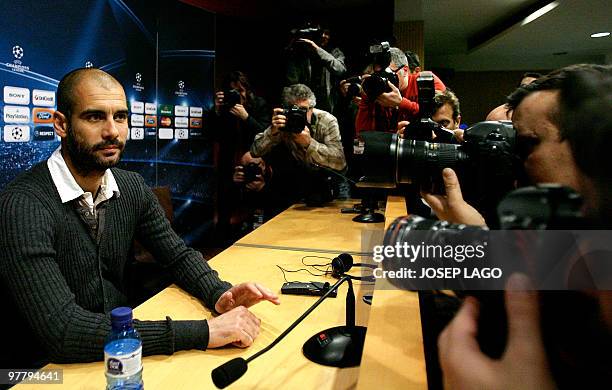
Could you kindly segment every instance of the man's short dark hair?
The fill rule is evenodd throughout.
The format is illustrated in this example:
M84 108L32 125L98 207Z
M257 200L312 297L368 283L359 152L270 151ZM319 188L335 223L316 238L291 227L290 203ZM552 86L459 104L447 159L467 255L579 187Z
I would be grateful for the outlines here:
M411 72L415 71L416 67L420 67L420 61L419 56L415 53L411 51L408 50L404 52L406 56L408 61L408 65Z
M612 197L612 161L607 157L612 149L612 66L599 68L600 72L572 72L563 80L560 91L560 109L562 126L560 130L563 136L569 143L576 164L581 171L594 180L601 198L600 202L605 209L612 210L611 203ZM611 210L606 214L611 215Z
M455 94L447 87L445 91L436 91L434 98L434 107L435 111L434 112L446 104L448 104L451 106L453 113L452 115L454 120L457 120L461 113L459 100Z
M111 75L97 68L78 68L68 73L60 80L57 91L57 110L66 116L68 120L71 118L75 103L74 96L74 92L79 83L86 77L94 77L104 85L108 85L110 83L115 83L121 86L121 84Z
M573 75L578 74L596 74L609 71L610 67L601 65L589 64L576 64L553 71L539 78L533 82L527 85L523 85L519 87L511 94L507 98L507 106L509 110L514 111L526 97L532 93L539 91L560 91L563 87L566 80ZM562 139L565 139L561 117L559 114L559 107L555 107L552 111L548 113L549 120L559 128Z

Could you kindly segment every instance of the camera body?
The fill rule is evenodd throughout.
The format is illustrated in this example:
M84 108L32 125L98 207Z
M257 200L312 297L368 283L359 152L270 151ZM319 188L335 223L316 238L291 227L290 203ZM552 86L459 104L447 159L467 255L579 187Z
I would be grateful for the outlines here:
M236 89L230 89L224 91L223 102L223 109L227 111L228 111L237 104L240 104L241 100L241 96L239 91Z
M286 123L284 127L281 127L281 130L290 133L298 134L302 132L307 125L307 109L294 105L284 109L282 113L286 118Z
M322 30L318 27L314 27L310 26L311 27L305 27L300 29L296 29L292 30L295 38L298 39L306 39L311 40L318 43L320 39L322 34Z
M263 175L263 172L260 166L256 163L250 162L243 167L244 178L245 184L255 181L257 175Z
M388 84L389 81L399 89L399 79L396 73L392 71L389 67L385 67L383 70L372 73L369 77L364 78L361 85L364 92L371 101L375 100L379 96L383 93L392 91L391 87Z

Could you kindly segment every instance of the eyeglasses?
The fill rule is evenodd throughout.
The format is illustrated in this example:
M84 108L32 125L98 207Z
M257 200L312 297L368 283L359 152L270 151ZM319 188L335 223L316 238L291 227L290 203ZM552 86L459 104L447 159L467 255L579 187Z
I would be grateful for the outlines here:
M404 69L405 66L408 66L406 65L402 65L400 66L395 70L393 70L389 67L388 69L392 71L393 73L397 73L401 70Z

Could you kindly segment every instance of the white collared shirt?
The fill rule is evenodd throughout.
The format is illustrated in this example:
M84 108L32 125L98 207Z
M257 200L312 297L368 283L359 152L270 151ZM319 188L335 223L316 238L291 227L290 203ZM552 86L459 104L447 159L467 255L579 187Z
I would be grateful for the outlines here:
M114 196L119 197L120 193L117 183L110 169L107 169L103 175L101 185L95 200L93 198L94 194L90 192L85 192L77 183L69 169L61 153L61 145L53 153L47 161L47 165L49 169L52 179L61 199L62 203L66 203L78 198L81 205L87 206L91 213L97 218L97 214L96 209L98 205Z

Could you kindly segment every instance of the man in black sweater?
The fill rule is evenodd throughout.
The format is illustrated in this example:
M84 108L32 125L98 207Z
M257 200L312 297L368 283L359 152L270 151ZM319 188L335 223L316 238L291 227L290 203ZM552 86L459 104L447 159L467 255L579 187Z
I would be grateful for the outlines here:
M3 367L35 367L50 361L61 363L96 361L103 359L103 342L111 328L109 313L113 308L126 304L124 273L133 239L138 239L171 274L179 285L221 315L208 320L173 321L169 317L159 321L135 321L135 326L142 338L144 355L171 354L178 350L215 348L228 344L244 347L251 345L259 332L260 320L245 308L264 300L279 304L278 296L257 283L244 283L233 286L221 280L197 251L187 247L172 229L155 197L140 175L113 167L119 162L126 140L128 128L128 111L124 90L116 79L99 69L78 69L67 74L60 82L57 93L58 109L54 115L54 129L62 140L61 145L46 162L40 163L13 181L0 195L0 281L10 312L4 312L11 334L0 359Z

